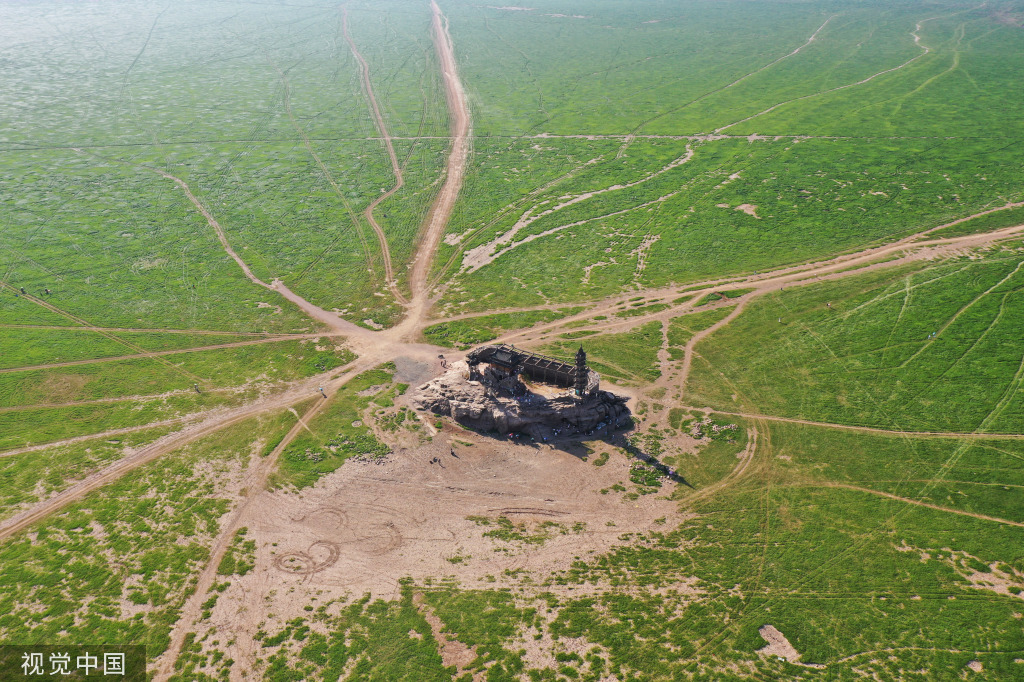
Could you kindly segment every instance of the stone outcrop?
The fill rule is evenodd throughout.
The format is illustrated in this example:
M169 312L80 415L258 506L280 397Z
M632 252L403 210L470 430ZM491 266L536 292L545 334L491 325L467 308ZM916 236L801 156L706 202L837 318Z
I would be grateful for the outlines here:
M632 421L625 398L600 389L581 400L569 394L546 397L530 390L513 377L499 379L485 374L481 381L470 380L468 364L456 361L446 373L419 387L410 398L417 408L451 417L460 423L477 430L527 434L539 440L572 435L596 435L631 426Z

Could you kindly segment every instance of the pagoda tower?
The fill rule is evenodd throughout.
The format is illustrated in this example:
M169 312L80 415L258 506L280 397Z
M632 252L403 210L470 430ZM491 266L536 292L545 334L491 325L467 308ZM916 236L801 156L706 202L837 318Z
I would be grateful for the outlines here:
M589 374L586 359L586 354L581 345L578 350L575 356L575 368L574 387L577 398L584 398L587 390Z

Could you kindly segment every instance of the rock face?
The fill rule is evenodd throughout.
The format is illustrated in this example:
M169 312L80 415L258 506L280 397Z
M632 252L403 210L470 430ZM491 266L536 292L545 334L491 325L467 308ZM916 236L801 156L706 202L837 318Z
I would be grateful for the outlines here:
M458 422L478 430L488 431L493 430L503 434L514 432L525 433L539 440L556 436L605 433L632 425L631 415L625 403L627 399L605 391L597 391L581 401L570 395L544 396L530 390L512 377L498 381L485 374L482 381L469 381L469 369L465 362L455 362L446 373L419 387L412 396L412 402L418 408L454 418Z

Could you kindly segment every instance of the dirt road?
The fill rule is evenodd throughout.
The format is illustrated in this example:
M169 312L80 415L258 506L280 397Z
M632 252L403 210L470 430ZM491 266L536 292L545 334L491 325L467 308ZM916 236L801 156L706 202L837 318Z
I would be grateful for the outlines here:
M231 514L229 520L221 526L203 571L199 574L195 590L186 602L171 634L171 642L165 655L158 660L156 679L166 679L173 671L173 664L181 650L186 635L200 614L207 594L217 577L217 570L238 528L242 526L255 501L260 498L260 493L265 489L270 475L275 471L280 455L301 431L308 428L307 422L326 407L330 400L318 400L300 417L280 442L267 457L259 459L246 475L245 488L255 491L252 495L245 496ZM332 392L358 374L372 367L377 361L364 359L356 363L346 372L335 380Z
M905 260L940 254L945 247L976 247L1014 236L1024 231L1023 225L977 235L915 242L921 234L911 236L890 245L874 248L804 267L796 266L732 281L729 286L735 288L753 287L750 297L776 289L780 284L804 284L818 281L825 275L844 277L881 267L891 267ZM89 491L114 480L122 474L175 448L246 418L269 411L285 408L308 398L310 393L307 385L254 404L211 416L199 426L172 434L150 448L141 450L129 459L116 462L61 494L40 503L0 526L0 540L55 511ZM285 289L279 289L311 316L354 333L348 337L350 344L360 355L359 365L372 366L406 353L430 363L440 349L424 344L412 344L403 340L404 334L396 329L373 332L340 320L337 316L311 304ZM692 299L652 316L640 316L623 320L609 320L585 327L603 331L635 326L651 318L669 318L692 306ZM556 329L575 319L584 319L603 308L599 306L579 315L523 332L514 332L501 340L536 340L546 331ZM882 262L878 259L904 250L910 252L907 256ZM344 382L337 380L325 384L325 389L335 393ZM419 329L424 324L413 319L413 329ZM762 415L749 415L753 418L770 418ZM694 299L704 291L696 290Z
M740 297L702 306L701 310L739 304L750 298L788 286L797 286L838 279L913 262L943 258L1001 242L1024 234L1024 225L1011 226L990 232L955 237L924 239L931 233L975 216L924 230L891 243L812 263L789 266L753 275L696 282L685 286L686 300L654 313L623 318L614 316L623 302L638 304L641 297L651 303L677 298L682 292L678 286L634 290L596 302L582 312L524 330L517 330L501 336L497 341L524 344L534 343L564 327L577 331L619 332L628 330L654 320L667 320L692 310L705 294L743 289L751 291ZM596 321L591 318L603 314L610 319ZM504 311L493 310L479 315L492 315ZM984 215L993 211L985 211L975 215ZM460 319L467 319L474 315L464 315ZM549 306L540 306L535 309L545 309ZM578 324L590 320L589 324Z
M445 230L463 183L466 161L468 157L471 131L470 116L465 92L459 79L453 46L447 27L447 21L436 2L432 0L431 5L433 14L432 25L435 46L441 65L449 111L451 131L451 146L446 165L446 179L429 212L419 237L419 243L410 276L410 285L414 299L414 309L409 316L421 321L426 316L428 292L426 286L434 256Z
M742 412L714 410L717 414L740 417L748 419L797 424L818 427L852 431L871 434L918 438L939 439L1000 440L1024 440L1024 434L1008 433L962 432L910 431L889 429L818 421ZM691 406L679 405L682 409L699 410L705 409Z

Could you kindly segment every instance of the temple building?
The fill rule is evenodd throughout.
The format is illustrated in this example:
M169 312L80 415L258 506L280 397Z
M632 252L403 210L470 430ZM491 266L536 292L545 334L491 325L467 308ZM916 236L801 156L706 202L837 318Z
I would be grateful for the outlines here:
M466 359L470 369L470 379L477 380L484 374L481 365L487 365L500 377L524 377L532 381L553 385L566 389L572 389L577 398L584 399L599 390L600 376L588 368L585 353L581 345L575 356L575 364L570 364L551 357L517 348L511 345L502 344L482 346L470 352Z

